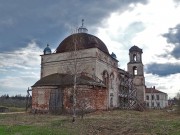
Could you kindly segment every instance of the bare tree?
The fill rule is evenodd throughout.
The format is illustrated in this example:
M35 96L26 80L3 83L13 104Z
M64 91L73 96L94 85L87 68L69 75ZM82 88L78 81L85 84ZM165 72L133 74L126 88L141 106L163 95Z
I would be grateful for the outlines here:
M178 92L176 96L176 101L178 113L180 114L180 92Z
M77 50L76 46L77 48L76 44L77 42L75 38L76 37L73 37L74 49L74 79L73 94L73 117L72 122L75 122L76 114L76 95L77 81L77 59L76 56L77 58L77 53L76 48Z

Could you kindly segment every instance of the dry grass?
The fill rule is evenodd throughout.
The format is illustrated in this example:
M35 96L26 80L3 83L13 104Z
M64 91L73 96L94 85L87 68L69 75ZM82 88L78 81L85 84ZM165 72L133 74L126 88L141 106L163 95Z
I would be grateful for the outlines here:
M35 130L43 129L50 134L62 133L62 134L93 135L135 135L133 134L140 135L155 135L153 134L162 135L179 135L180 131L180 116L174 113L169 113L165 111L161 110L157 110L141 112L133 111L117 110L112 111L102 112L97 112L85 115L84 119L77 117L75 124L71 122L72 118L71 116L40 115L24 114L18 114L4 115L0 114L0 127L5 126L3 127L22 126L27 126L25 127L31 126L36 127ZM21 133L21 131L18 132ZM30 130L29 133L30 135ZM13 133L15 132L10 132ZM44 134L46 133L41 133Z

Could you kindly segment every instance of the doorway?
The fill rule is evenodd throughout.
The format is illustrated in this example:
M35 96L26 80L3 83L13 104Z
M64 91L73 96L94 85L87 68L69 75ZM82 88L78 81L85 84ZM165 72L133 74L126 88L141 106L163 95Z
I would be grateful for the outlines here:
M54 89L56 90L51 90L49 104L49 109L50 113L55 114L61 114L63 111L63 93L61 89Z

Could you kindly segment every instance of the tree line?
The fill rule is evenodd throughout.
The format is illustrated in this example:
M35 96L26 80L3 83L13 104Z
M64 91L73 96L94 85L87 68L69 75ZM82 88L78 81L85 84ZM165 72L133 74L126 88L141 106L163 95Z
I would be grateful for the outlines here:
M7 94L3 94L5 95L1 95L0 98L0 106L11 107L17 107L22 108L26 107L26 96L23 96L19 94L14 96L10 96Z

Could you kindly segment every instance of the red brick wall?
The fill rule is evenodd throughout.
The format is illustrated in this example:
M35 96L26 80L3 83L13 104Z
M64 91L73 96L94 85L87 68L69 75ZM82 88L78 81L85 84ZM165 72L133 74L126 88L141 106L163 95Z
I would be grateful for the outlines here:
M105 88L89 86L79 86L77 89L76 97L77 101L76 99L77 110L81 110L81 109L89 111L98 110L105 110L107 109L108 101L107 102L108 93L106 89ZM70 111L72 110L72 103L70 103L70 96L72 96L72 89L68 89L67 87L64 91L64 104L65 110Z
M46 111L50 110L49 109L49 105L50 93L52 89L53 91L56 87L45 86L43 87L33 87L32 90L32 109Z

